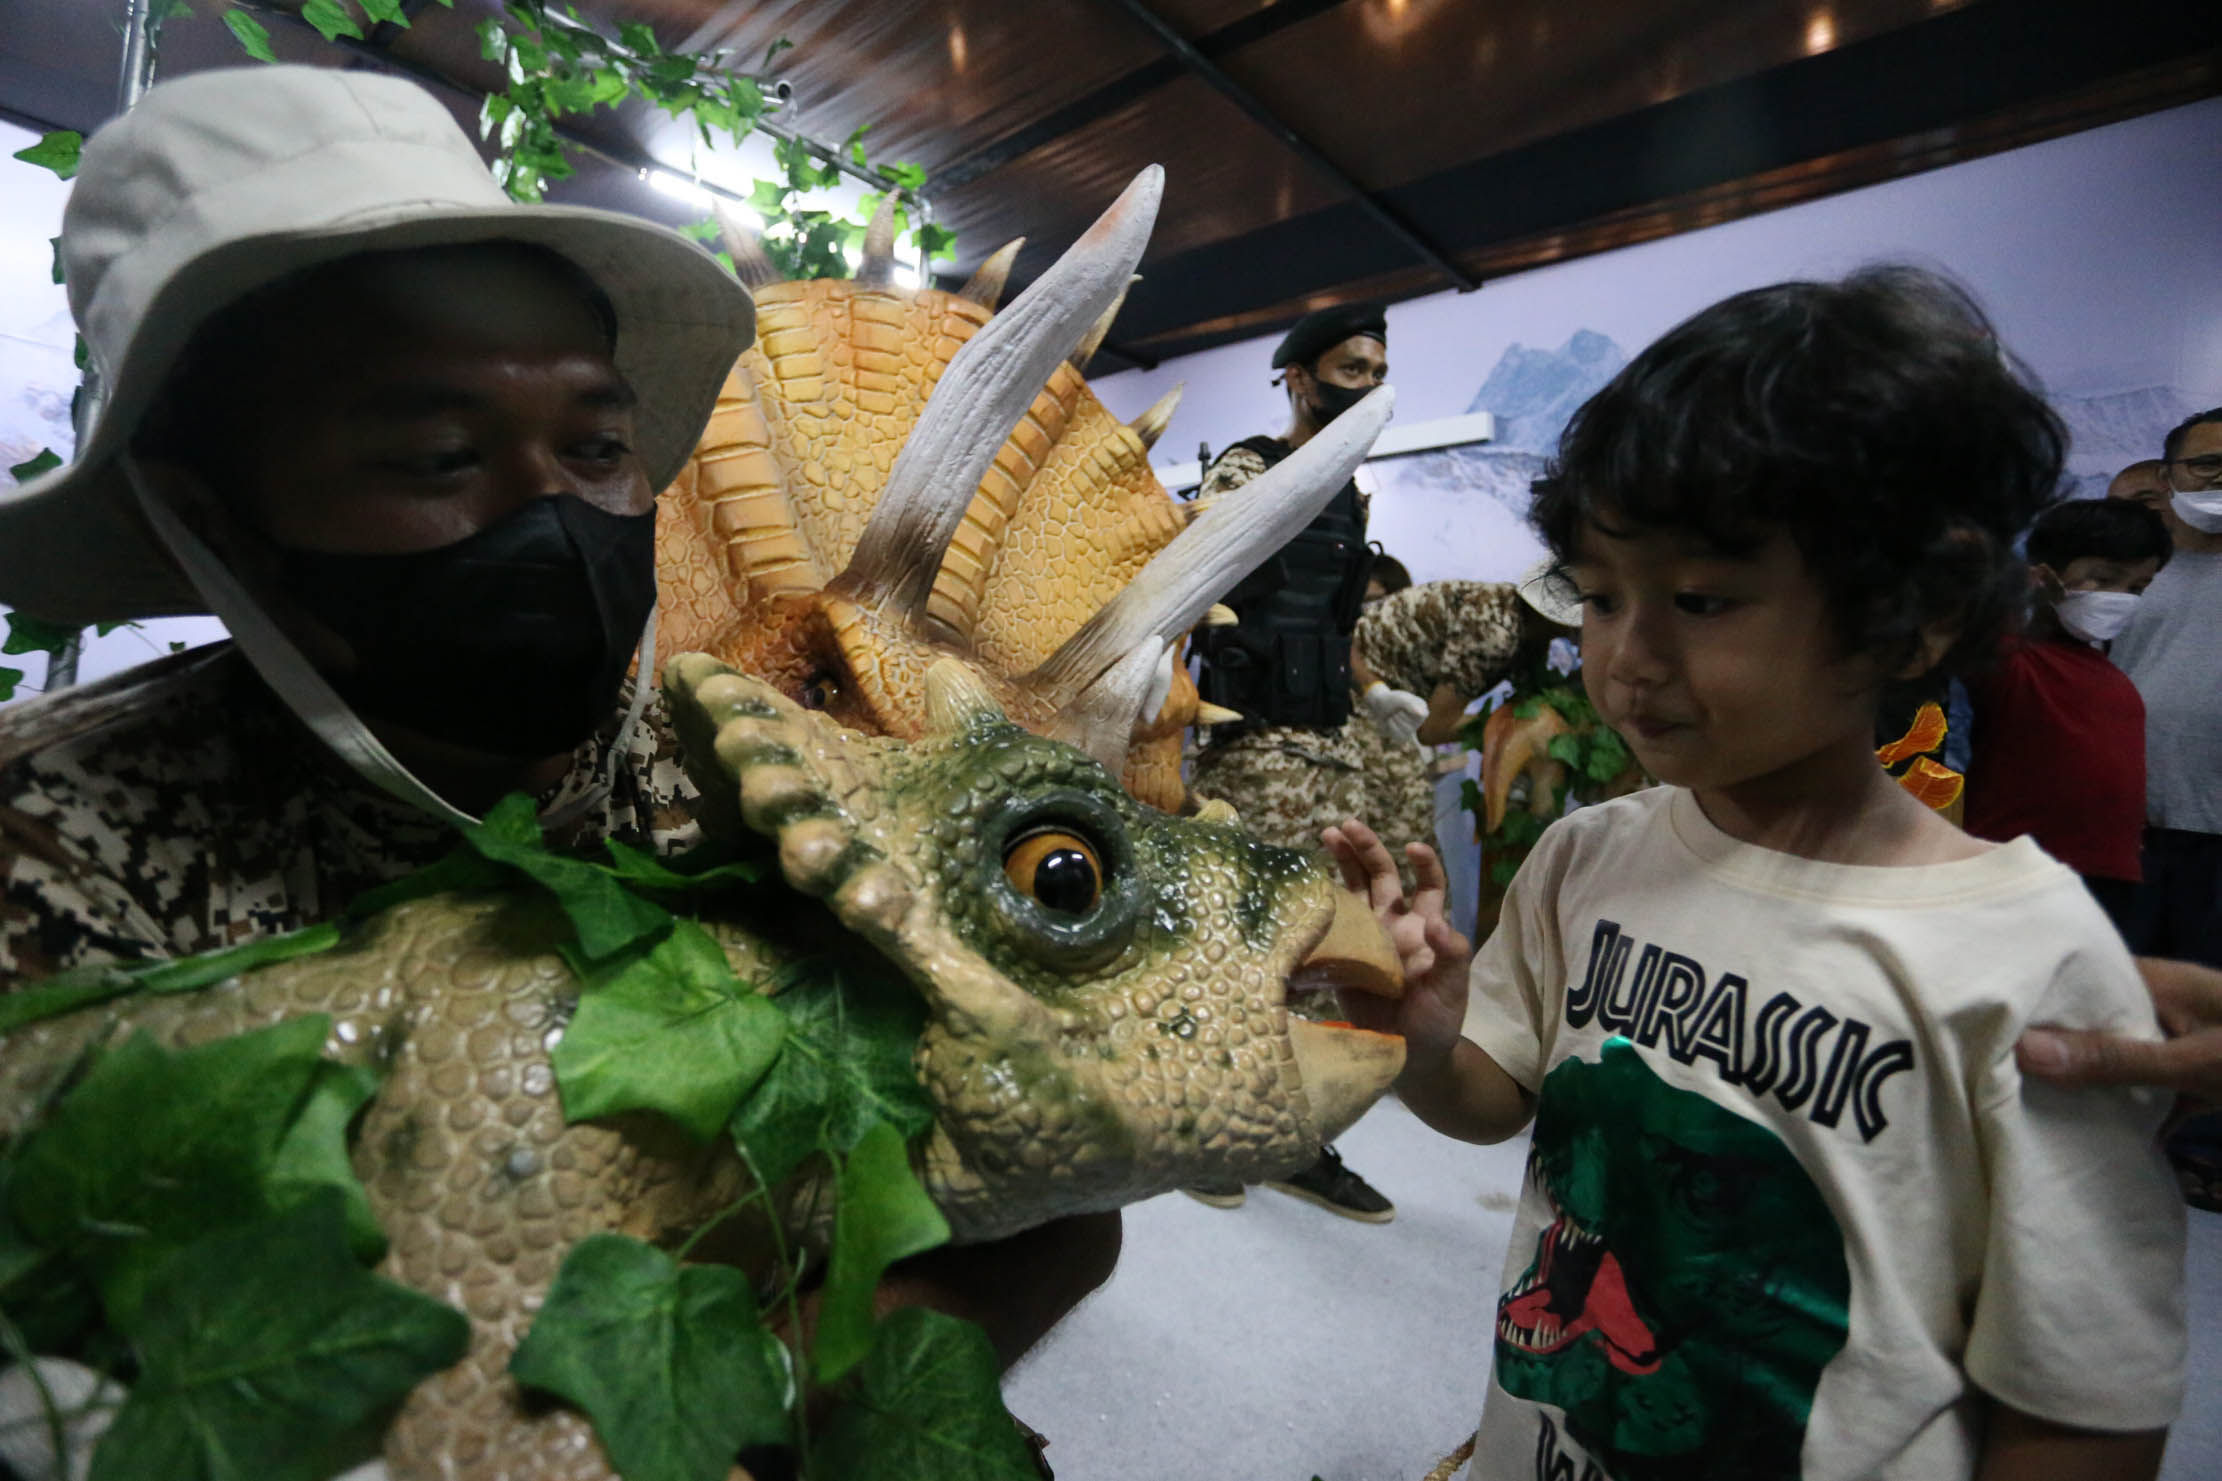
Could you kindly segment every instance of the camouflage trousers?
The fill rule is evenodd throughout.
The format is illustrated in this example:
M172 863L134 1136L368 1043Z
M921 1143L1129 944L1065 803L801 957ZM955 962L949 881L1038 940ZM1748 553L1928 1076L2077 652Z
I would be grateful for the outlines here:
M1396 858L1408 892L1414 883L1402 846L1410 840L1435 844L1433 781L1427 752L1386 740L1363 716L1353 716L1339 731L1272 727L1250 730L1207 746L1196 758L1189 787L1199 798L1217 798L1235 807L1246 830L1267 842L1325 856L1319 840L1322 829L1355 816L1376 830ZM1296 1004L1308 1016L1334 1017L1331 1003Z

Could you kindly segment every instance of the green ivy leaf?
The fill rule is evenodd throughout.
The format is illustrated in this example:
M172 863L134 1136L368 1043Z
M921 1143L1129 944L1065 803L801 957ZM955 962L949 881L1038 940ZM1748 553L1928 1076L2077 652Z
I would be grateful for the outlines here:
M614 838L605 841L614 874L637 888L670 892L693 893L724 888L740 883L754 883L762 877L763 865L755 860L731 857L727 848L713 841L665 863Z
M863 143L864 136L869 132L871 125L865 124L857 127L848 137L843 146L844 150L853 164L860 169L869 168L868 158ZM859 209L869 211L860 203Z
M61 238L57 236L49 239L52 254L51 281L56 284L63 284L65 277L61 249Z
M742 1448L786 1444L790 1438L784 1401L788 1363L778 1340L763 1328L744 1273L728 1266L681 1265L665 1252L618 1234L596 1234L573 1247L508 1369L520 1384L554 1393L586 1411L618 1471L629 1481L722 1481Z
M80 133L69 129L45 132L36 143L14 153L13 158L50 171L64 181L73 178L78 169L83 139Z
M1569 733L1552 737L1546 748L1546 755L1571 767L1579 768L1583 761L1583 742L1576 736Z
M878 172L900 189L915 192L924 188L928 179L928 174L924 167L912 162L894 162L880 167Z
M0 996L0 1035L22 1026L134 992L186 992L228 979L249 968L324 951L337 944L341 935L338 924L327 923L284 935L260 938L189 958L125 964L106 963L76 968Z
M485 858L519 872L552 894L578 932L580 949L587 958L600 961L669 928L673 918L667 910L624 889L610 871L587 861L562 857L545 848L531 798L512 793L498 802L481 823L462 830L467 844Z
M954 260L955 232L934 223L925 223L919 228L918 239L923 260L928 263L937 260Z
M660 1111L704 1142L715 1136L779 1054L788 1021L770 1002L738 981L718 943L699 925L683 919L651 949L589 979L575 1015L551 1055L567 1120L576 1121L638 1109Z
M278 59L272 47L268 31L260 22L243 10L234 8L226 11L223 17L224 23L251 58L266 63L276 63Z
M652 28L644 22L628 21L619 25L619 39L624 46L643 57L657 57L663 54L660 44Z
M767 48L759 70L768 69L775 58L785 51L793 48L794 43L786 37L774 38Z
M509 50L509 36L498 20L490 18L481 22L477 28L481 59L500 63L507 57Z
M418 1382L461 1358L470 1332L463 1314L360 1269L348 1252L339 1198L327 1191L287 1214L246 1228L221 1230L180 1251L163 1269L159 1292L129 1332L143 1367L130 1395L94 1454L91 1481L125 1481L158 1476L168 1481L323 1481L362 1439L367 1425Z
M401 0L359 0L366 16L374 22L392 24L405 29L410 25L409 18Z
M323 1188L332 1188L340 1194L349 1248L360 1262L371 1265L384 1255L388 1241L370 1205L365 1189L353 1173L349 1155L349 1126L360 1109L377 1093L382 1076L369 1066L322 1061L299 1112L275 1151L267 1184L273 1202L281 1207L307 1201Z
M39 452L27 461L11 466L9 472L16 483L21 484L62 465L62 459L50 449L42 448Z
M778 182L766 180L755 182L749 197L749 204L769 222L784 215L785 203L790 191Z
M897 1260L948 1242L950 1228L911 1168L905 1137L883 1121L872 1126L840 1165L832 1250L822 1294L812 1361L820 1381L836 1382L869 1353L873 1344L873 1296L883 1271Z
M706 243L717 239L721 232L720 226L713 219L683 225L679 229L680 234L694 241Z
M1030 1481L1040 1473L1001 1400L997 1359L987 1336L975 1325L925 1308L911 1307L892 1312L881 1325L872 1350L860 1367L854 1392L834 1411L812 1452L813 1474L823 1481L870 1481L898 1476L910 1481Z
M25 676L25 671L9 667L0 666L0 701L16 697L17 688Z
M933 1108L913 1070L912 1055L927 1018L923 1002L901 979L843 971L818 963L807 963L787 971L769 1001L788 1018L788 1035L779 1057L735 1113L731 1128L767 1185L776 1185L823 1146L838 1154L852 1149L876 1122L892 1124L908 1140L932 1124Z
M252 1222L273 1209L266 1176L317 1075L329 1018L313 1015L180 1051L164 1050L143 1031L99 1055L83 1079L18 1149L8 1188L11 1213L31 1239L68 1255L94 1275L112 1319L127 1329L167 1257L210 1231Z
M301 17L318 31L325 41L334 42L343 36L355 39L363 39L363 33L351 15L337 0L307 0L301 10Z
M48 622L17 611L7 614L8 635L4 643L0 643L0 653L21 654L36 652L58 654L80 632L79 628Z

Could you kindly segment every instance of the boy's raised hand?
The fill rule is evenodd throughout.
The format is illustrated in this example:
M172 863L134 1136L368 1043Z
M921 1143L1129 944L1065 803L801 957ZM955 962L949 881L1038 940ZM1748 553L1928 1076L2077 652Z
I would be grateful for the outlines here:
M1462 1035L1472 946L1446 918L1447 878L1434 850L1420 843L1407 844L1418 886L1407 900L1392 856L1377 835L1357 818L1322 831L1322 841L1335 859L1347 886L1365 895L1398 952L1406 983L1405 995L1394 1003L1365 993L1346 994L1343 1009L1358 1027L1399 1034L1407 1041L1407 1067L1424 1070L1446 1059Z

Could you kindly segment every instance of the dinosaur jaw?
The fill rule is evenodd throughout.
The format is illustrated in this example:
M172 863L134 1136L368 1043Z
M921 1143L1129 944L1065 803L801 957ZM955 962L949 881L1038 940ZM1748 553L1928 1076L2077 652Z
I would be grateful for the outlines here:
M1338 1023L1316 1023L1291 1014L1287 1022L1297 1070L1317 1137L1324 1143L1340 1135L1388 1090L1403 1067L1406 1045L1401 1037ZM1320 938L1289 977L1290 991L1362 992L1390 1000L1402 997L1405 981L1393 946L1363 898L1348 890L1335 890L1335 909Z

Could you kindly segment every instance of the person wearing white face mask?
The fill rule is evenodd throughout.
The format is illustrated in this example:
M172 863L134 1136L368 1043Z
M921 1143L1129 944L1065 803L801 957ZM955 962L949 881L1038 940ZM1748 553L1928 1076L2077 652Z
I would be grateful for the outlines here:
M2196 414L2172 430L2164 442L2163 461L2178 529L2175 558L2155 581L2114 643L2110 655L2136 686L2146 707L2147 821L2136 949L2222 967L2222 406Z
M2170 537L2156 512L2138 503L2100 498L2056 504L2034 522L2025 544L2035 605L2025 632L2008 640L1995 667L1969 682L1974 717L1963 826L1976 837L2004 842L2028 834L2048 853L2075 870L2127 939L2137 898L2145 801L2144 707L2135 687L2102 653L2171 553Z

